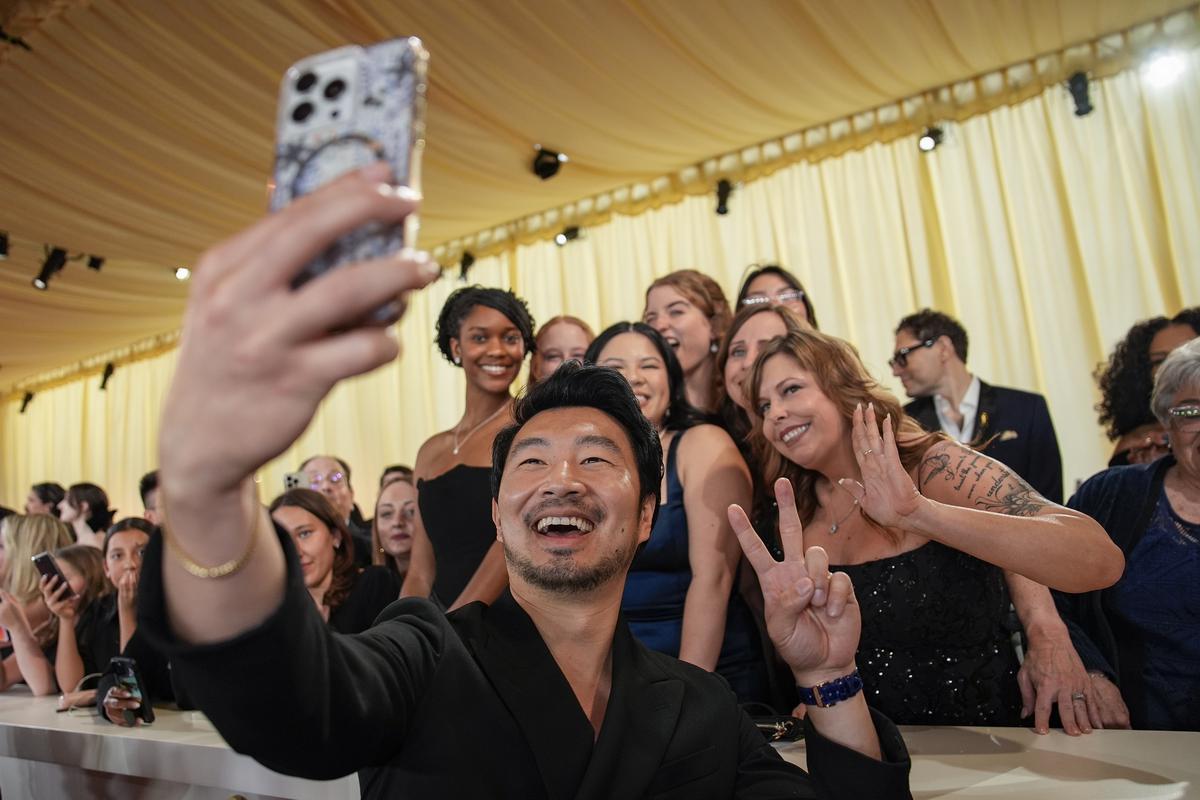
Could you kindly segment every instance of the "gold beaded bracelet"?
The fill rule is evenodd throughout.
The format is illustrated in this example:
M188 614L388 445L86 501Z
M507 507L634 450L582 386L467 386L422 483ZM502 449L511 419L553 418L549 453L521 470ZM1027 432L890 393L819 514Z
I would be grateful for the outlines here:
M258 535L258 519L256 514L255 524L251 532L250 539L244 552L237 558L212 567L208 567L198 564L173 538L169 533L169 523L166 517L167 505L160 489L160 505L164 512L164 517L160 526L165 546L179 564L190 574L201 579L217 579L229 576L240 570L248 561L254 552Z

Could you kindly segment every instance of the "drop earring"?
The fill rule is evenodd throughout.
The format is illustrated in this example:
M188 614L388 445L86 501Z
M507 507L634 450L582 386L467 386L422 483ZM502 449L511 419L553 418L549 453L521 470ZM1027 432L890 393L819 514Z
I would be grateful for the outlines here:
M710 345L710 352L714 354L719 353L719 346L717 342L713 341Z
M458 356L454 356L453 359L453 363L456 365L461 365L461 358Z

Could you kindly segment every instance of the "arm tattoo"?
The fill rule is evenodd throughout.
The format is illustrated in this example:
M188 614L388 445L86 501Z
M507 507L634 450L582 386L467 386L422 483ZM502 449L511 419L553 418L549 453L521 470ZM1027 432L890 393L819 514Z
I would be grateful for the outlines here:
M936 479L948 484L951 491L983 510L1015 516L1031 517L1039 514L1050 504L1027 483L1000 463L966 448L957 448L930 455L924 459L918 471L921 486L926 486Z

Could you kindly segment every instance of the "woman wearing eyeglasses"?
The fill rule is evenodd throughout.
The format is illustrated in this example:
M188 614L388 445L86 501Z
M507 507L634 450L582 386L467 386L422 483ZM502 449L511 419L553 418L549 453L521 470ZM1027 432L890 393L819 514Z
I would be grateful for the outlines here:
M1092 676L1093 690L1109 697L1113 712L1104 721L1104 726L1200 731L1200 339L1194 339L1171 353L1159 367L1150 406L1169 437L1172 452L1149 464L1114 467L1092 477L1082 485L1067 505L1098 520L1126 556L1126 570L1118 583L1102 591L1056 597L1064 617L1071 622L1075 646Z
M1078 681L1050 698L1038 693L1035 706L1018 682L1018 665L1005 624L1009 605L1005 572L1036 583L1080 592L1110 585L1120 576L1121 554L1091 519L1048 501L1003 465L939 433L925 433L869 375L852 347L843 341L811 330L769 340L762 348L743 386L757 417L756 438L765 481L770 485L783 476L793 484L806 542L825 548L831 569L850 575L864 613L858 661L870 705L902 724L1019 725L1025 709L1037 712L1039 731L1046 731L1050 703L1056 700L1067 732L1089 731L1087 675L1078 667ZM1051 622L1063 629L1048 592L1042 589L1021 615L1023 624ZM1060 639L1070 645L1065 628Z
M798 278L792 273L778 265L770 264L762 266L754 265L743 280L737 299L737 304L739 308L762 304L781 305L790 309L814 329L819 329L814 308L810 298Z

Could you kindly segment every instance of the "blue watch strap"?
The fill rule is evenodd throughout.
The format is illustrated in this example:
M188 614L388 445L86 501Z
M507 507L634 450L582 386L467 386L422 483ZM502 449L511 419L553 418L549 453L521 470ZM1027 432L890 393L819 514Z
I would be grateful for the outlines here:
M857 669L852 673L826 682L814 687L797 687L801 703L819 707L829 707L853 697L863 690L863 683Z

